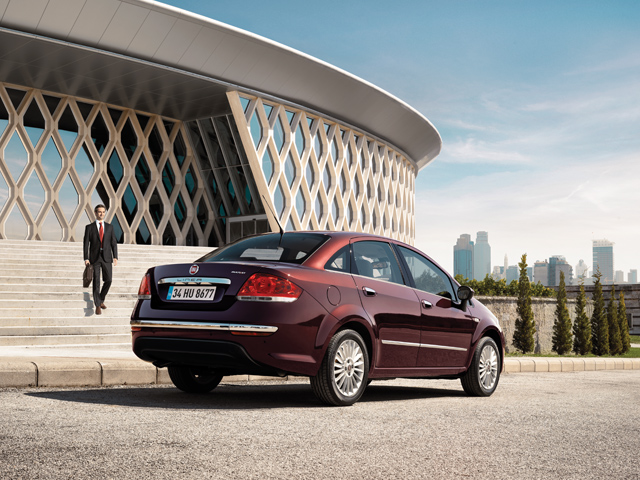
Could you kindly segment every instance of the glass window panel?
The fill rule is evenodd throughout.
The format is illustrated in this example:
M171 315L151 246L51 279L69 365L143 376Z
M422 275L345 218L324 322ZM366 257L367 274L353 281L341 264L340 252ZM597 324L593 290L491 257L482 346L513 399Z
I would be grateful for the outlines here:
M328 167L326 165L323 171L323 182L325 186L325 190L328 192L330 190L331 186L331 178Z
M307 161L306 172L306 179L309 190L311 190L315 181L315 174L313 169L311 165L311 161Z
M366 168L367 164L364 148L364 146L360 153L360 166L363 172Z
M337 223L339 218L340 212L340 210L337 199L335 197L332 203L332 208L331 210L332 216L334 223Z
M8 239L17 239L21 240L26 239L28 232L28 227L26 222L24 218L17 205L14 205L13 209L7 218L5 222L5 233Z
M285 173L289 187L291 187L296 177L297 173L296 169L295 164L290 152L287 156L284 167Z
M123 243L124 241L124 233L117 215L114 215L114 216L110 223L113 227L117 243Z
M359 219L360 223L363 228L366 226L366 213L363 205L360 210Z
M163 117L162 122L165 128L165 130L168 136L170 136L175 125L175 122L172 121L165 118L164 119Z
M107 165L107 173L114 190L118 190L117 189L122 179L124 172L122 164L115 148L109 158Z
M227 190L232 201L235 202L236 198L235 190L234 189L233 184L230 178L229 179L227 182Z
M267 118L269 118L273 110L273 106L266 103L263 103L264 108Z
M163 234L162 239L162 244L165 245L176 245L176 238L173 230L170 223L168 223Z
M274 162L270 151L267 147L263 155L262 162L262 169L266 179L268 185L270 183L273 174Z
M349 202L347 206L347 229L349 229L350 228L353 221L353 209L351 203Z
M164 208L161 197L159 194L157 189L155 189L149 200L149 212L154 223L156 227L158 227L162 219L164 212Z
M24 188L24 199L33 218L36 217L45 201L45 191L39 178L35 171L32 172Z
M315 212L317 220L320 224L322 223L322 219L324 215L324 208L323 204L319 195L317 195L315 201Z
M199 124L204 134L206 139L211 161L213 168L219 168L226 167L226 163L222 149L221 142L216 131L213 126L213 119L203 119ZM211 166L207 167L211 169Z
M324 266L325 270L330 270L342 272L350 272L350 246L345 246L339 250L336 254L334 254Z
M398 247L408 267L417 289L441 296L451 299L455 298L451 282L446 274L425 257L405 247Z
M137 163L135 169L135 177L138 184L143 195L145 195L146 192L151 180L151 172L145 157L143 153Z
M302 192L299 188L296 197L296 210L300 219L302 219L304 215L306 207L306 201Z
M373 216L373 226L374 230L377 230L379 225L379 222L378 213L374 211Z
M347 182L344 171L341 171L340 180L340 189L341 193L344 193L346 191L347 183Z
M274 195L274 205L277 216L281 218L284 211L285 203L284 195L283 194L280 183L278 183L275 190Z
M195 174L191 165L185 175L185 184L191 199L193 199L195 195L197 187L197 182Z
M94 173L94 164L90 156L89 150L85 144L83 144L81 149L79 149L74 162L76 172L82 183L83 187L86 188L90 180Z
M323 151L322 147L322 143L319 132L317 132L314 138L314 148L318 161L322 157Z
M250 99L240 96L239 98L244 112L246 113L248 107L250 103Z
M123 128L121 132L121 142L127 158L131 161L138 145L138 138L132 125L130 119L127 119Z
M151 244L151 235L148 227L146 222L143 217L140 223L136 232L136 244L145 244L147 245Z
M233 116L227 115L224 124L228 127L230 134L228 140L228 147L227 152L230 158L227 159L230 165L248 164L248 160L241 142L239 132ZM222 124L223 119L220 117L217 125Z
M257 149L260 143L263 133L262 126L258 117L257 112L254 113L250 121L250 131L251 135L255 148Z
M122 198L121 207L127 221L130 226L137 212L138 208L138 203L136 198L130 185L129 184L126 188Z
M48 95L43 95L43 98L52 117L61 100L61 98Z
M173 146L174 154L178 163L181 168L186 158L186 152L187 152L185 143L181 132L179 131L175 139Z
M102 113L99 111L91 127L91 136L99 155L102 156L103 153L109 141L109 132L104 121L102 117Z
M14 132L10 140L4 150L4 161L12 176L16 182L24 169L28 162L28 155L24 145L17 132Z
M334 137L331 143L331 153L334 165L338 163L339 157L339 153L337 143L335 137Z
M383 242L373 241L360 241L352 244L353 255L358 274L378 280L401 284L404 284L400 268L398 264L395 256L389 244Z
M51 207L44 221L41 226L42 240L47 241L61 241L63 232L60 222L57 217L53 209Z
M110 207L110 199L102 182L100 179L97 184L95 189L92 194L92 210L96 205L101 204L105 205L107 211Z
M65 147L67 151L70 151L72 146L76 139L78 134L78 125L69 105L68 104L58 121L58 132L62 139Z
M302 158L302 156L306 147L306 144L304 135L302 127L301 127L299 123L297 130L296 128L295 137L295 143L299 158Z
M353 155L352 148L350 144L347 144L347 158L349 167L350 169L353 165Z
M285 113L288 120L289 124L291 124L293 120L295 115L294 112L288 111L290 110L285 110Z
M0 173L0 212L3 209L8 199L9 191L8 185L7 184L1 172Z
M11 102L14 107L15 110L18 110L19 107L26 94L26 92L21 90L18 90L10 88L6 88L6 90L10 98Z
M51 136L41 156L42 166L50 184L52 186L62 167L62 159L57 147L52 137Z
M0 135L2 135L4 131L8 124L9 115L7 110L1 98L0 99Z
M76 188L68 174L58 194L59 203L64 215L69 222L79 203L79 196Z
M160 161L163 151L163 145L162 138L158 130L157 125L154 125L148 139L148 144L152 157L156 164Z
M90 104L82 102L76 101L76 104L81 113L82 116L85 121L87 120L94 106L93 104Z
M352 185L352 191L353 191L356 198L360 195L360 186L358 177L357 176L353 178Z
M198 240L193 225L191 225L186 236L185 241L185 242L187 246L198 246Z
M44 131L45 125L45 120L34 97L24 115L23 124L33 146L36 146Z
M278 152L281 153L284 145L284 131L280 116L278 116L273 129L274 135L274 141L276 145Z
M326 123L324 123L324 126L325 132L327 135L328 136L330 128L330 125Z
M167 193L167 196L170 196L172 192L175 185L175 176L172 168L169 162L166 162L165 166L162 172L162 182Z
M208 209L204 200L202 197L196 209L196 214L197 220L200 226L202 231L204 232L208 221Z
M220 159L225 161L224 165L231 166L240 165L240 160L237 151L236 145L227 120L227 117L215 117L213 121L215 128L224 156L221 155Z
M201 171L203 171L211 169L211 165L205 149L198 122L193 121L187 124L188 129L188 133L191 139L191 143L198 159Z
M118 126L117 125L122 114L122 111L117 109L112 108L108 108L108 110L114 126Z
M136 116L141 127L142 131L145 131L148 124L150 120L150 117L148 116L137 113Z
M186 219L187 209L185 203L181 194L178 194L176 201L174 205L174 214L180 228L181 230L185 223Z

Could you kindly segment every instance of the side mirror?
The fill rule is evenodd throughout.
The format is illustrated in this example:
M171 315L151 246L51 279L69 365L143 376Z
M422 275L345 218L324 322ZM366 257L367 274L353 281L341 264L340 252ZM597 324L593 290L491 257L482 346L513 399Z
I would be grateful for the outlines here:
M458 288L457 295L461 302L459 307L462 311L466 311L468 304L469 300L474 297L474 291L470 287L462 285Z

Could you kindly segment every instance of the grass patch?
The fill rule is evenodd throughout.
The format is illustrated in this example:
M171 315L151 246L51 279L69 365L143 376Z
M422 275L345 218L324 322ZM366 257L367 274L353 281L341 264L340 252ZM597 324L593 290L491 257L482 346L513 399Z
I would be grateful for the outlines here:
M640 344L640 335L630 335L631 343L635 343Z

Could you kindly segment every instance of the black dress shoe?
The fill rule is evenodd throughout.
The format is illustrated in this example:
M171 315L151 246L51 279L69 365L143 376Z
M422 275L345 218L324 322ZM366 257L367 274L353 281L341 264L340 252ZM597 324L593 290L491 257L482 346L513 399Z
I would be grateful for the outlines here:
M107 309L106 305L103 303L100 305L101 310L102 309Z
M100 306L96 306L95 310L95 314L98 315L100 315L102 313L101 308Z

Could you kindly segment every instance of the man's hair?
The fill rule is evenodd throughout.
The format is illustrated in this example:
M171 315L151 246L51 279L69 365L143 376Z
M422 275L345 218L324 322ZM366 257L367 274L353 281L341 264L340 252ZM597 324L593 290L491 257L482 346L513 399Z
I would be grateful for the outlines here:
M105 209L106 211L106 207L102 204L97 204L99 205L96 205L94 209L94 213L97 213L98 209L101 208Z

